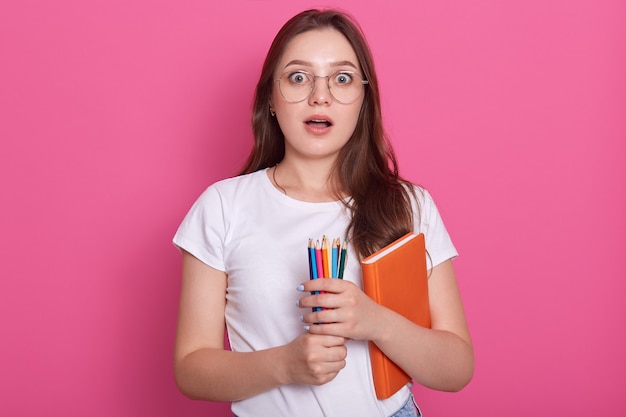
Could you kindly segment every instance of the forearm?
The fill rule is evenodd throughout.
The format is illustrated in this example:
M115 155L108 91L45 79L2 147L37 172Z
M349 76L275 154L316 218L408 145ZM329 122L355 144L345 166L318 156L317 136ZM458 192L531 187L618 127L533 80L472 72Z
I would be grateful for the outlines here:
M219 349L207 349L196 350L175 362L175 374L177 384L181 392L190 398L214 401L235 401L247 398L266 391L286 383L286 377L280 365L280 347L256 352L242 353Z
M473 349L451 261L446 261L433 269L429 282L429 301L432 329L423 328L398 313L376 303L352 283L341 280L310 280L302 284L302 292L320 292L316 295L304 295L299 301L300 308L308 308L322 306L327 308L320 311L303 314L303 319L310 327L309 332L315 334L325 334L360 340L371 340L390 358L410 375L419 383L434 389L448 391L457 391L467 385L473 376L474 362ZM315 323L327 323L319 325Z
M473 375L474 367L474 358L472 345L457 335L449 331L423 328L389 310L379 318L386 324L378 328L383 329L375 340L377 346L417 382L430 388L445 391L458 391L468 384Z

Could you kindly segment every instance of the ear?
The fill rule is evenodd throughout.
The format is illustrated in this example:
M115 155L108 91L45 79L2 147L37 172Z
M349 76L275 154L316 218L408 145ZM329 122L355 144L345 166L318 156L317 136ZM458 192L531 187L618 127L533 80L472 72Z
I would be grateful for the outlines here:
M271 115L271 116L275 116L276 113L275 112L273 108L272 101L270 98L269 103L269 108Z

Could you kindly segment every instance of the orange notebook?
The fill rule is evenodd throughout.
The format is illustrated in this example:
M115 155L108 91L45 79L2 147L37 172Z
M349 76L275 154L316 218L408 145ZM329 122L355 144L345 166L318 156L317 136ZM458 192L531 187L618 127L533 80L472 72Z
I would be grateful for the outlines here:
M409 233L367 257L361 261L364 291L367 295L378 303L404 316L420 326L430 328L430 311L428 293L428 282L424 234ZM369 342L369 347L375 391L377 398L382 399L388 398L405 385L411 381L411 377L386 356L373 342Z

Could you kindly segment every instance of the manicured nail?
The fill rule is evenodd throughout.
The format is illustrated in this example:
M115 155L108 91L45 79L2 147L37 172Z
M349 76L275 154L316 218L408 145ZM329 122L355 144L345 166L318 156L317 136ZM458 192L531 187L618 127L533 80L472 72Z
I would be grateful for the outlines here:
M306 326L303 326L305 330L309 331L310 330L310 326L308 325L304 325Z
M303 316L299 316L299 318L300 322L304 322L304 320Z
M296 288L298 291L302 291L304 290L304 286L305 285L301 284Z

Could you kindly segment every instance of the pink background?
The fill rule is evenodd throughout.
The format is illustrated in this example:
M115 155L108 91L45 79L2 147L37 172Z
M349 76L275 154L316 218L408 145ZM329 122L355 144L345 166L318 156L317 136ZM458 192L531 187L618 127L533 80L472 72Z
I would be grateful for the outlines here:
M0 414L14 416L50 415L129 416L228 416L228 404L192 402L177 392L172 375L172 358L181 258L169 241L189 206L209 183L237 172L250 146L249 115L253 87L265 52L276 31L289 16L318 3L288 0L181 1L23 0L0 3L0 178L1 183L0 252ZM461 254L456 263L476 350L476 377L463 392L452 394L414 388L427 416L625 415L626 289L623 235L626 227L626 3L619 0L368 2L358 0L333 3L352 12L361 21L377 60L388 130L399 154L403 175L431 189Z

